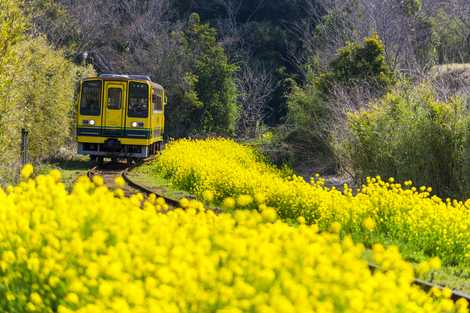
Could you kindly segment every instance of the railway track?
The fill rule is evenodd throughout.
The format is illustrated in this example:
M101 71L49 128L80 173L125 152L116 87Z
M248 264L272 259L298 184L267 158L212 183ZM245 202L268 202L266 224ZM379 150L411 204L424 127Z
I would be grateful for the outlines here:
M415 285L427 292L434 288L436 288L440 290L442 290L447 287L445 286L439 285L423 280L416 278L413 281L413 285ZM467 294L463 292L457 290L451 289L452 291L451 298L454 302L459 300L461 299L465 299L470 305L470 295ZM368 266L372 273L373 272L380 270L380 267L375 264L369 262Z
M102 165L96 165L88 170L87 175L91 180L96 175L103 177L105 185L112 189L116 188L115 181L116 177L121 177L126 181L126 186L120 188L124 190L126 197L136 193L141 193L145 195L155 194L158 197L163 198L170 207L175 208L179 206L179 201L168 197L154 190L152 190L133 181L129 176L129 172L136 167L154 160L151 158L132 165L125 163L116 162L106 163Z

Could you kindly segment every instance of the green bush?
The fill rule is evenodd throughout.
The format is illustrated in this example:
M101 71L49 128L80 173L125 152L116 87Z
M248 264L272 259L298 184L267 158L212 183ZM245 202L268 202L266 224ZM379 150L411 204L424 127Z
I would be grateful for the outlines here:
M329 143L329 124L332 118L332 114L328 102L318 88L315 79L313 72L309 71L306 85L302 88L295 85L292 89L292 91L288 98L288 111L286 121L286 125L288 129L287 135L281 139L290 147L291 153L290 161L295 164L304 163L319 168L325 169L331 167L331 161L333 158Z
M22 128L28 129L30 135L28 149L30 161L34 162L54 156L67 141L73 140L72 123L76 82L85 69L74 65L65 59L62 52L54 50L43 37L31 37L26 31L28 22L20 8L18 1L9 1L1 1L0 8L0 157L0 184L10 182L18 172L20 155L20 136Z
M316 75L313 64L309 66L305 83L303 87L295 86L289 96L285 135L281 140L286 143L293 156L292 163L305 165L323 173L331 173L336 171L337 163L330 143L331 129L337 127L337 122L342 119L342 113L347 105L332 92L336 90L348 94L352 94L352 90L366 86L371 96L382 95L394 82L394 75L385 60L383 44L378 36L375 34L364 39L363 45L351 43L337 51L337 56L329 65L329 70Z
M385 59L384 45L376 33L364 39L363 45L356 43L350 43L337 51L338 56L330 63L330 70L320 75L317 81L318 86L321 92L328 95L337 84L344 87L352 87L356 84L366 82L370 83L372 87L381 90L385 90L394 83L394 78L393 73Z
M61 51L53 50L45 39L40 37L30 39L18 45L18 53L22 60L22 64L18 71L21 78L16 85L22 96L18 103L21 109L22 116L20 120L21 126L30 131L29 154L32 160L39 160L55 155L60 148L73 139L73 118L76 84L85 70L65 60Z
M0 178L4 177L6 172L10 171L12 159L19 153L15 139L18 138L18 129L13 126L17 124L19 116L16 106L19 97L19 93L15 85L15 81L12 76L20 64L20 60L14 48L15 44L23 39L26 26L25 20L20 9L14 0L0 1Z
M434 191L440 195L461 197L468 194L466 188L468 172L465 168L466 148L468 141L469 113L460 98L455 97L446 102L438 101L434 90L429 84L424 83L418 86L402 84L371 105L369 109L349 114L348 119L348 125L347 134L339 138L336 151L344 167L351 168L358 178L379 175L386 177L393 177L402 181L410 179L417 185L425 185L433 187Z

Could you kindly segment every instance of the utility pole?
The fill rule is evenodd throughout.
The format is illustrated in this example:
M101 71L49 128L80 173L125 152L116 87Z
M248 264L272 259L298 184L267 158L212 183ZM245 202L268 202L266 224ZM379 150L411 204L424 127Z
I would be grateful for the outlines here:
M21 152L21 159L20 157L21 167L28 163L28 137L29 133L27 129L23 128L21 130L21 148L20 146Z

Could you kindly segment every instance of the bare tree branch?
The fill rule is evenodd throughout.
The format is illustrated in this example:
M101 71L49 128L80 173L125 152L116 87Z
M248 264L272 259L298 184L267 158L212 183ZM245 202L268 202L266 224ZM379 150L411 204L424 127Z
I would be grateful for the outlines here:
M266 115L266 104L269 100L274 90L272 74L259 64L252 65L244 64L238 74L237 81L239 92L240 115L238 129L238 133L240 137L253 138L257 136L263 121Z

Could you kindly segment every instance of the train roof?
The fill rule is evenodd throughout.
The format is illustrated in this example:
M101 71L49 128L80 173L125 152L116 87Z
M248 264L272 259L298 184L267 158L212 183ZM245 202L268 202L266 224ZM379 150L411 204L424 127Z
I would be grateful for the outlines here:
M104 73L99 75L95 78L97 78L105 80L140 80L149 82L153 86L158 89L164 89L163 86L162 86L157 83L153 82L149 76L147 75L138 75L122 74ZM91 77L87 79L94 79Z

